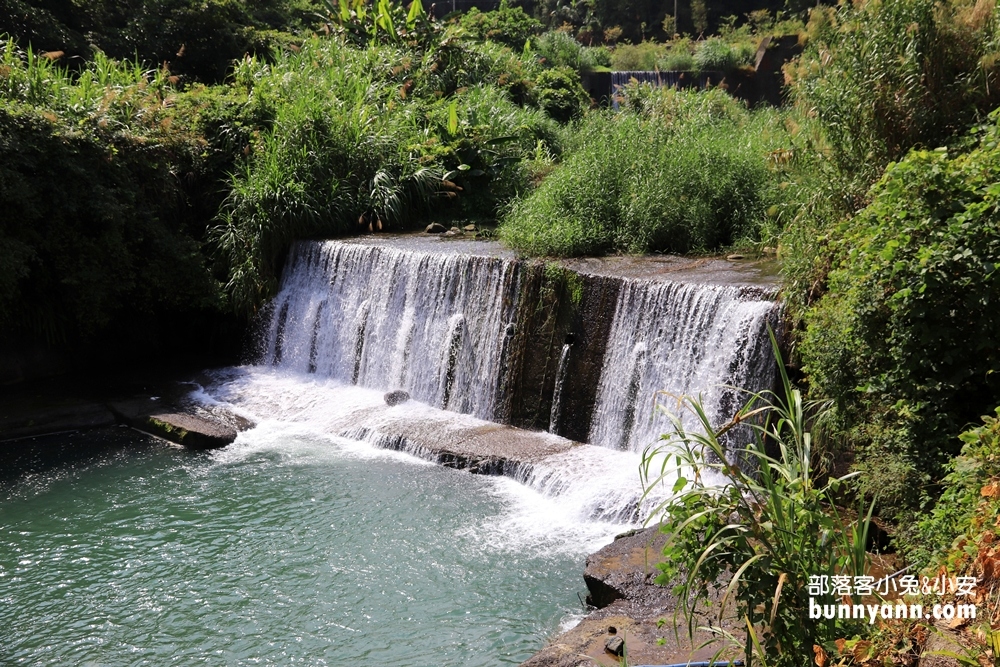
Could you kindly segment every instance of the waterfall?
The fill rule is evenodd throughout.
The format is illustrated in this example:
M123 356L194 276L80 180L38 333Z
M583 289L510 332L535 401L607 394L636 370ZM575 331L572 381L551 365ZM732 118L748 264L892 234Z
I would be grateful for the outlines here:
M558 434L558 429L561 416L562 398L564 385L565 385L571 346L569 343L565 343L562 348L555 378L555 385L550 413L549 426L548 431L554 434Z
M594 445L640 452L670 429L671 422L663 410L670 409L672 398L685 394L700 394L708 415L718 424L731 418L744 396L736 388L757 391L771 388L775 379L774 361L765 328L776 321L777 311L772 294L759 288L626 279L620 290L607 346L588 441ZM687 427L697 427L691 415L679 415Z
M606 448L639 453L672 426L664 411L678 395L700 393L708 415L718 425L730 419L745 397L737 388L755 392L774 386L774 364L766 329L778 316L772 287L614 277L615 290L600 312L560 319L539 317L542 287L527 277L534 266L485 244L355 240L298 243L291 250L266 334L263 359L279 369L379 390L403 389L424 404L493 421L512 421L558 434L574 424L590 424L586 442ZM550 315L566 307L544 302ZM591 283L582 275L584 300ZM556 323L559 331L541 328ZM698 426L687 416L685 426ZM572 341L583 341L578 352Z
M503 371L503 347L519 299L520 264L509 258L413 250L387 245L331 241L298 243L292 249L274 305L275 316L267 332L265 359L281 369L306 373L375 389L404 389L419 401L492 420L498 400L498 378Z
M708 416L716 425L729 421L744 399L743 389L756 392L773 387L776 369L766 330L780 313L773 287L742 284L757 274L721 262L709 272L638 279L631 264L622 271L593 259L594 273L576 272L576 292L562 291L545 280L547 265L521 260L489 243L412 238L301 242L292 247L263 337L259 366L225 371L205 395L253 421L291 423L304 430L406 452L431 461L511 477L581 520L621 526L637 523L673 492L671 479L651 490L643 489L639 473L642 451L672 427L666 413L678 395L700 394ZM386 406L384 391L403 388L416 400ZM749 432L743 426L728 432L730 446L746 443ZM679 415L688 429L701 426L691 416ZM583 446L558 436L563 433L588 442ZM519 430L489 422L516 424Z

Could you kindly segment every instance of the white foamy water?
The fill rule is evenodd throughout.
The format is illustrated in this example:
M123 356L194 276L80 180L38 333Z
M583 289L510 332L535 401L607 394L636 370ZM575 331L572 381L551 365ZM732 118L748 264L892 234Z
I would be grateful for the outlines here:
M389 451L379 434L392 432L393 425L401 421L419 423L424 431L442 439L490 425L474 417L445 411L412 400L398 406L386 407L381 392L263 366L218 371L212 384L191 394L205 405L225 407L257 422L257 427L240 434L235 443L213 454L220 463L230 463L269 452L292 464L329 457L389 457L427 466L420 457L429 455L420 446L404 445L402 451ZM643 523L654 503L665 497L661 491L644 500L639 471L641 455L579 444L568 451L543 457L527 469L511 470L511 476L492 479L493 493L503 498L509 511L469 527L470 533L498 548L529 548L536 551L589 553L608 543L614 535ZM536 433L530 437L564 446L572 444L552 434Z
M503 419L520 351L512 349L526 266L512 257L494 255L477 246L477 254L451 253L439 246L329 241L298 243L293 247L261 341L260 366L220 371L209 386L191 394L208 412L223 406L259 424L219 458L254 455L255 448L279 447L281 457L387 456L437 461L441 445L460 443ZM559 436L565 397L582 378L571 377L571 344L564 344L554 370L552 401L547 432L522 436L554 454L488 471L510 477L495 480L494 492L503 496L510 511L470 530L501 545L533 544L538 548L594 550L622 530L639 525L669 496L670 477L645 497L639 471L643 451L672 426L656 403L670 404L669 395L700 394L709 417L718 425L732 417L745 396L733 386L756 392L772 386L775 368L766 330L779 311L767 289L622 278L604 356L587 445L573 447ZM384 404L383 391L403 388L415 399L390 408ZM686 428L698 428L689 415L681 415ZM731 438L746 438L736 429Z
M775 378L775 364L767 333L767 324L775 325L778 310L770 295L753 288L639 280L625 280L620 291L607 348L588 442L604 447L639 452L673 429L665 410L677 402L671 398L683 395L701 395L705 411L715 424L723 424L732 417L748 396L734 387L753 392L772 388ZM678 414L687 429L700 429L689 412Z
M283 368L377 389L402 388L424 403L488 419L493 418L504 373L503 342L517 306L519 272L517 263L498 257L409 251L397 248L330 241L297 244L291 253L266 335L263 361Z

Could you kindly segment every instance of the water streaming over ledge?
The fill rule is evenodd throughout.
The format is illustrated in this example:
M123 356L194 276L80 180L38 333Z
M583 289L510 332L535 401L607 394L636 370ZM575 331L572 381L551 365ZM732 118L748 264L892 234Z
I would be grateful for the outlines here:
M377 389L406 389L413 398L434 406L489 419L494 417L503 363L503 337L517 305L519 271L517 263L501 258L474 255L418 252L393 247L329 241L297 244L290 255L267 334L265 360L279 367Z
M746 394L772 387L776 370L766 330L779 316L772 286L717 283L687 279L616 276L610 281L618 296L596 313L576 313L563 318L567 339L588 339L599 369L583 370L571 344L551 344L539 352L538 340L562 338L554 314L542 323L537 312L563 308L543 300L549 287L531 279L537 266L482 243L431 243L424 239L300 242L292 249L264 340L263 360L281 369L380 390L403 389L427 405L494 421L507 422L562 434L575 430L577 438L602 447L640 453L670 427L670 421L657 405L668 406L670 396L701 394L709 417L722 424L732 416ZM529 401L541 395L531 418L509 420L512 400ZM597 289L595 278L584 275L583 298ZM590 319L610 321L602 332Z
M776 326L777 309L771 295L757 287L692 284L629 279L622 284L607 347L588 442L600 446L640 452L668 430L671 424L666 412L680 395L701 395L705 411L717 425L727 422L746 399L747 393L771 389L775 380L775 364L767 332L768 325ZM679 414L687 428L696 428L691 415Z

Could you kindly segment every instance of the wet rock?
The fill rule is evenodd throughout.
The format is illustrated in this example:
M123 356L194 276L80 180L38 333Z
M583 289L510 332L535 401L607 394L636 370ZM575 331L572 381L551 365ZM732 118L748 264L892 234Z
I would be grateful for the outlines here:
M476 225L472 224L468 224L463 227L464 232L476 232Z
M446 232L447 228L443 225L435 222L430 224L425 228L425 232L429 234L437 234Z
M456 233L456 234L460 234L462 231L459 227L455 226L452 226L449 231Z
M622 656L624 653L624 641L620 636L614 635L605 642L605 650L610 653L617 656Z
M403 403L407 401L411 398L407 391L401 390L394 390L384 394L384 401L389 406L395 406Z
M742 254L736 253L727 256L727 260L741 260L746 259L746 256Z
M667 536L659 531L655 526L641 531L634 531L618 536L613 542L587 558L584 574L584 579L589 590L588 603L601 609L620 599L643 599L651 597L663 597L665 603L670 598L669 589L653 585L653 581L659 572L656 564L662 560L662 549Z
M160 413L149 415L143 423L135 425L140 429L190 449L200 450L222 448L232 443L237 435L236 429L230 426L214 422L195 415L176 413Z

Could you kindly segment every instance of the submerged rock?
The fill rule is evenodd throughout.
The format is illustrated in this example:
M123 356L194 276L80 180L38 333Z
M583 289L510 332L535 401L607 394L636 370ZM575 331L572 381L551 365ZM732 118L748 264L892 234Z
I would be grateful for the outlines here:
M404 390L395 390L386 393L383 398L386 404L390 406L393 406L404 403L411 398L408 392Z

